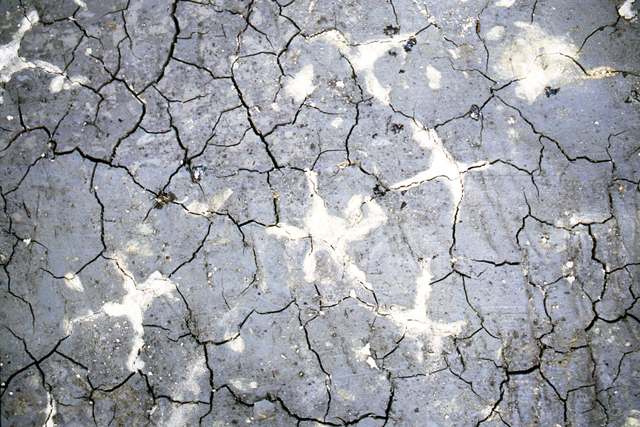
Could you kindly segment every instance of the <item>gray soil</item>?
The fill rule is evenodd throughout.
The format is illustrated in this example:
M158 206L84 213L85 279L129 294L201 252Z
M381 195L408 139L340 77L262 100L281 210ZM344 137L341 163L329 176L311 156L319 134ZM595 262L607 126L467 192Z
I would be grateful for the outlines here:
M1 425L6 426L321 426L640 426L640 0L1 0L0 7L0 361Z

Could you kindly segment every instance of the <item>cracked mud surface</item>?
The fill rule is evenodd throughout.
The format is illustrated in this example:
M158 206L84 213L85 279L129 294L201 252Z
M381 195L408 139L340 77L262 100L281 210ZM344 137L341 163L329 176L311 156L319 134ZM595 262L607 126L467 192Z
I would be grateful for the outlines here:
M7 426L233 425L486 426L640 426L640 21L635 1L461 0L332 1L328 0L8 0L0 2L0 293L1 422Z

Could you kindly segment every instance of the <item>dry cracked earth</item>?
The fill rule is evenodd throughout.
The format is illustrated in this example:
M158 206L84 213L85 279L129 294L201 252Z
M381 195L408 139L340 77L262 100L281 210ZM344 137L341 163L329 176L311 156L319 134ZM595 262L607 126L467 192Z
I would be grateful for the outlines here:
M1 421L5 426L217 426L254 424L268 426L640 426L640 20L635 0L244 0L3 0L0 4L0 291Z

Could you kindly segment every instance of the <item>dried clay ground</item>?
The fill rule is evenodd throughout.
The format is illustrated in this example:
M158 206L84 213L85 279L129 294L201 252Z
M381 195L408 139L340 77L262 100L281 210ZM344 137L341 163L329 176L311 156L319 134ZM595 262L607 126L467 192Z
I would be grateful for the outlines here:
M640 426L640 0L1 0L0 5L0 408L2 426L447 426Z

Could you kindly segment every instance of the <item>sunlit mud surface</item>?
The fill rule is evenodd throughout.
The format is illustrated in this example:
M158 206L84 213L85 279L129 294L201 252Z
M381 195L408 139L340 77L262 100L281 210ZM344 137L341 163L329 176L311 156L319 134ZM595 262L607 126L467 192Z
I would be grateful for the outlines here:
M2 426L321 426L640 426L640 21L637 0L612 0L4 0L0 2L0 404Z

